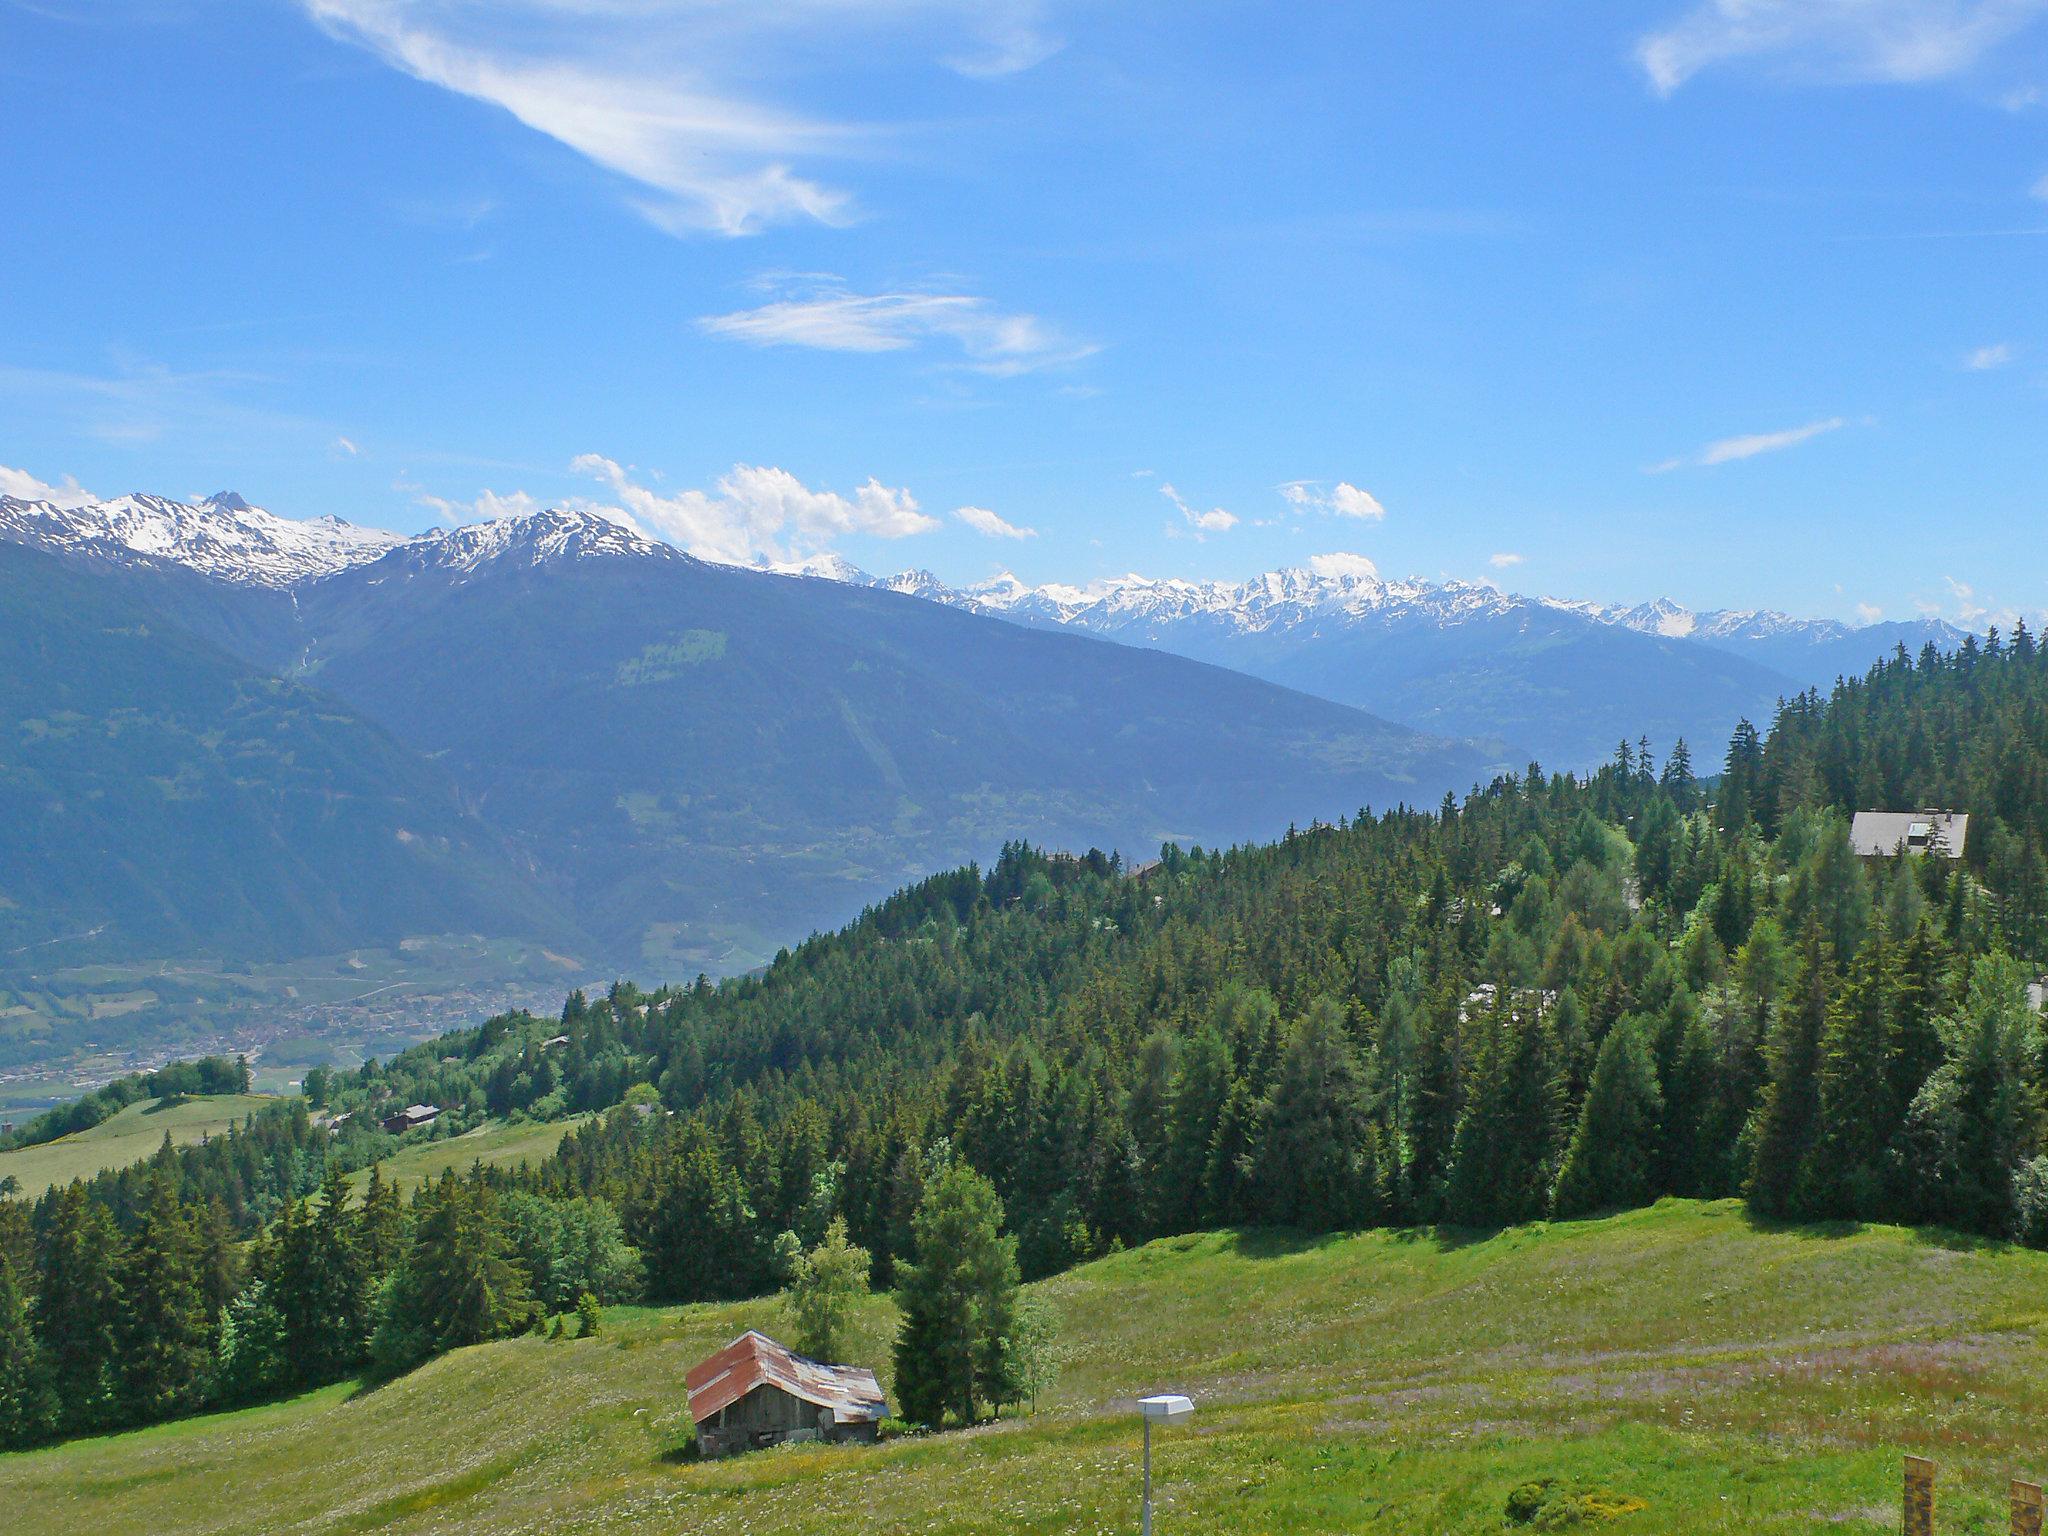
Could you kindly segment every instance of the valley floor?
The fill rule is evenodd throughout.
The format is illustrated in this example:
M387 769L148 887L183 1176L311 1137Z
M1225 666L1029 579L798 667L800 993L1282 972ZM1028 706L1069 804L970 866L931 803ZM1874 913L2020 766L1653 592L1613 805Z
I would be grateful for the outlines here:
M0 1458L0 1503L10 1535L339 1532L1107 1533L1136 1530L1139 1440L1129 1398L1159 1388L1195 1395L1195 1421L1155 1441L1160 1533L1499 1532L1510 1491L1539 1477L1619 1496L1616 1532L1896 1530L1901 1453L1916 1450L1941 1464L1940 1529L2002 1529L2006 1479L2048 1472L2039 1428L2048 1409L2048 1255L1898 1228L1762 1229L1734 1205L1666 1201L1650 1211L1473 1237L1425 1232L1298 1240L1267 1234L1213 1234L1164 1241L1090 1265L1038 1287L1062 1314L1062 1379L1034 1417L868 1449L802 1447L705 1465L675 1462L686 1367L745 1327L780 1328L774 1304L611 1311L597 1339L554 1343L528 1339L461 1351L374 1392L337 1387L277 1405ZM860 1360L886 1365L893 1310L880 1300L866 1314Z

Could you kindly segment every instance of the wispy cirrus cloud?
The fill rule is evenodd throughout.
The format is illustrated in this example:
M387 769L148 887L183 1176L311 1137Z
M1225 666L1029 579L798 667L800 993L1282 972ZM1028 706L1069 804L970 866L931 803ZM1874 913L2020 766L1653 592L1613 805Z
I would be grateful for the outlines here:
M1024 540L1038 537L1036 528L1013 524L991 510L976 506L962 506L954 510L953 516L960 522L987 537L1014 540Z
M1837 430L1847 424L1844 417L1832 417L1777 431L1733 436L1712 441L1693 453L1668 459L1647 467L1646 473L1659 474L1685 468L1713 467L1795 447Z
M1319 481L1299 480L1284 483L1278 487L1281 497L1299 510L1321 512L1352 518L1377 521L1385 519L1386 509L1372 494L1348 482L1341 481L1330 487Z
M2001 343L1978 347L1966 354L1963 363L1965 369L1971 371L1992 371L2006 366L2014 360L2015 352L2010 344Z
M1502 570L1509 569L1524 563L1527 556L1517 552L1498 552L1491 555L1488 562L1491 567Z
M792 560L824 550L843 535L858 534L891 539L928 532L940 527L938 520L922 512L908 489L888 488L872 477L850 495L807 487L794 474L776 467L737 465L707 490L691 489L668 495L640 483L629 468L595 453L574 459L572 469L604 483L618 500L616 506L579 502L581 508L611 515L701 557L731 563Z
M1769 61L1817 78L1908 83L1960 76L2048 13L2048 0L1701 0L1686 15L1640 39L1636 55L1654 90L1669 96L1704 69L1743 61Z
M674 0L504 0L486 7L467 0L297 0L323 29L420 81L496 107L636 186L631 202L647 219L671 233L747 234L781 221L845 222L853 216L854 195L797 166L867 154L888 128L851 123L765 98L757 82L778 78L786 96L802 96L818 78L896 66L903 51L938 52L941 62L963 74L992 76L1030 67L1058 47L1034 0Z
M864 294L851 291L835 277L794 280L777 277L765 282L774 299L753 308L700 318L698 324L706 333L762 347L791 346L837 352L876 353L907 350L935 341L957 346L973 370L996 376L1009 376L1079 361L1099 350L1094 344L1067 337L1035 315L1002 309L986 298L971 294L917 290Z

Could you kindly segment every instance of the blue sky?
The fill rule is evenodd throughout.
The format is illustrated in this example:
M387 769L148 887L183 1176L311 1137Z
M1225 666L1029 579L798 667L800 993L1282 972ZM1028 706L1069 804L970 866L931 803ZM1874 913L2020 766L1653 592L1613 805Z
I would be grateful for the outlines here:
M1077 580L1124 571L1234 578L1335 550L1364 553L1387 575L1457 576L1568 596L1981 619L2048 608L2041 544L2048 479L2048 0L1436 0L1372 5L873 0L0 0L0 462L13 479L196 495L228 486L275 510L412 529L538 502L616 505L681 543L732 559L836 549L870 569Z

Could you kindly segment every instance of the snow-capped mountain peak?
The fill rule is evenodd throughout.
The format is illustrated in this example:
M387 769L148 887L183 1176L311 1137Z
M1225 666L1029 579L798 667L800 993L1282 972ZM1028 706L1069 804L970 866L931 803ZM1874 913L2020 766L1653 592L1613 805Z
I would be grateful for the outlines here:
M548 509L427 532L399 545L390 555L412 566L473 574L488 567L523 566L536 567L562 561L601 558L689 559L681 551L595 513L579 510Z
M137 560L180 565L233 584L285 587L375 559L403 541L402 535L357 526L332 517L304 520L286 519L251 505L233 492L220 492L195 504L139 493L67 507L0 496L0 538L66 553L122 562Z

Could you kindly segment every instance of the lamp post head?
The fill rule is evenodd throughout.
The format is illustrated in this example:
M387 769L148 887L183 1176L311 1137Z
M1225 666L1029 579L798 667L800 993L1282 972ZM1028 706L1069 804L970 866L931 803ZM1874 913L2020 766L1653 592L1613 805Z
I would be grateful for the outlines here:
M1176 1424L1188 1419L1193 1414L1193 1404L1187 1396L1163 1394L1139 1398L1138 1405L1142 1415L1148 1423Z

